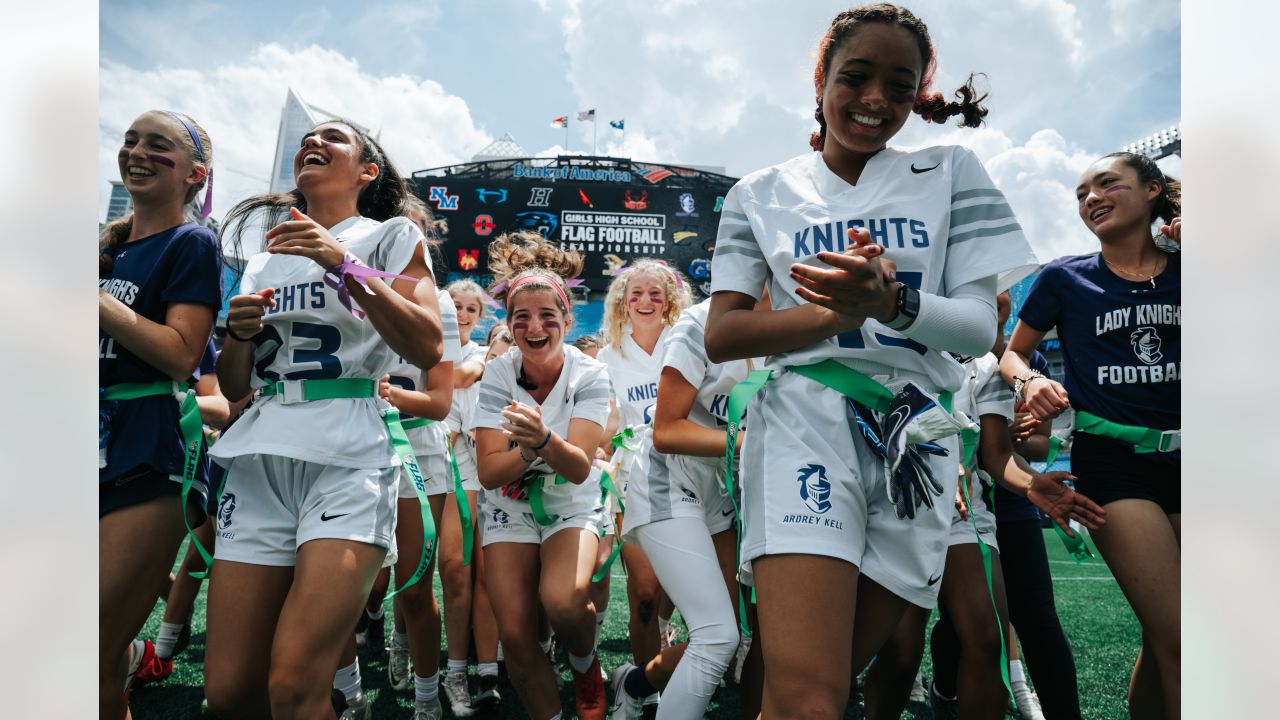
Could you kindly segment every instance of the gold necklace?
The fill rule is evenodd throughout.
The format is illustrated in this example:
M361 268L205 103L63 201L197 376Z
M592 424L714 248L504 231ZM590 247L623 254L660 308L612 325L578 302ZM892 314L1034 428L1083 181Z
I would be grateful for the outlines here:
M1160 272L1160 262L1162 258L1158 256L1153 270L1150 274L1136 273L1126 270L1115 265L1104 257L1102 258L1108 267L1117 272L1138 280L1150 282L1151 287L1154 289L1156 285L1154 278Z

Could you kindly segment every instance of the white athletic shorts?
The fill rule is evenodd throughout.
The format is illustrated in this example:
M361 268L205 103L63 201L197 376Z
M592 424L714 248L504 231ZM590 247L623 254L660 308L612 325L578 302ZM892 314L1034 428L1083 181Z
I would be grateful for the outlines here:
M623 538L630 543L635 539L634 531L647 524L679 517L691 517L704 521L710 534L714 535L733 526L733 505L722 484L723 463L710 464L689 456L661 453L651 448L646 458L637 458L634 469L644 471L634 473L628 492L624 517Z
M398 468L360 469L322 465L276 455L250 454L232 459L216 517L215 558L260 565L295 566L297 550L306 542L317 539L340 539L366 543L389 549L393 546Z
M474 441L468 433L456 433L454 443L454 451L464 491L471 492L478 492L482 489L478 479L478 470L476 465ZM453 476L449 476L447 492L454 493Z
M914 519L898 518L886 495L885 467L862 438L844 395L797 374L784 372L755 396L748 409L751 425L746 435L741 466L744 532L741 554L745 580L752 581L750 563L760 556L792 553L837 557L858 567L860 572L911 603L928 608L935 606L950 528L960 448L958 435L937 442L951 452L947 457L926 456L935 477L945 485L942 495L934 498L934 508L917 507Z
M486 501L484 491L481 495L478 510L480 517L482 547L501 542L533 544L540 544L559 531L571 528L580 528L598 536L605 519L604 506L599 503L570 513L561 513L553 524L544 526L538 524L531 513L512 512Z
M966 544L976 544L979 536L986 545L997 552L999 551L996 535L996 518L983 496L988 492L983 483L975 480L970 489L970 503L969 508L970 520L962 520L959 512L953 511L948 547Z
M443 494L452 488L452 478L447 456L441 452L436 454L416 455L417 461L425 482L427 496ZM416 489L407 469L402 466L399 473L398 492L398 499L417 499Z

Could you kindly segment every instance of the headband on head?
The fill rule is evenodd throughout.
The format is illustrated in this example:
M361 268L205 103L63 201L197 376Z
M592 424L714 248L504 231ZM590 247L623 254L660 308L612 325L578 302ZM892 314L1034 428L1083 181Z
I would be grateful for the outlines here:
M201 139L192 122L185 116L173 111L164 111L180 122L185 128L193 141L199 160L206 165L206 193L201 212L201 217L208 217L212 209L212 182L213 170L208 165Z
M510 306L516 290L525 285L536 283L550 285L567 312L572 306L556 278L550 274L542 273L532 273L510 283L506 289L507 309L510 313Z

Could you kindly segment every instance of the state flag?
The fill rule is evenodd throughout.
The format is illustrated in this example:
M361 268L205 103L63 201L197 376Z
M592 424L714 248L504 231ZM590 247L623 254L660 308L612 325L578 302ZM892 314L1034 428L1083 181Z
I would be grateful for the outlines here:
M550 127L555 128L566 128L568 120L567 121L567 116L561 116L556 118L551 122Z

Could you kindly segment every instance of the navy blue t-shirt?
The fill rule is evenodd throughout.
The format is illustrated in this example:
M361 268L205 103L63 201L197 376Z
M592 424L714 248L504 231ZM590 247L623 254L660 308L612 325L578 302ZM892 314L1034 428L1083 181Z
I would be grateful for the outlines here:
M1065 363L1065 384L1072 406L1114 422L1163 430L1180 428L1181 322L1180 254L1167 255L1167 266L1154 282L1125 280L1108 269L1098 252L1090 255L1061 258L1047 265L1033 284L1019 314L1019 319L1040 332L1057 327ZM1147 455L1157 461L1179 461L1181 452Z
M1039 519L1039 510L1027 499L1006 489L997 483L994 490L994 512L997 522L1007 522ZM1030 367L1047 376L1049 375L1049 364L1046 358L1038 351L1033 351L1030 361ZM1009 393L1013 394L1012 386Z
M216 235L206 228L189 223L109 249L114 261L112 273L98 280L100 287L152 322L163 323L169 303L197 303L217 310L221 304L221 260ZM171 394L108 403L109 430L106 467L100 469L100 484L145 466L168 475L182 475L184 462L183 445L178 423L178 403ZM165 374L145 363L100 328L99 365L99 387L107 387L120 383L140 383L167 380ZM207 349L205 361L213 354Z

